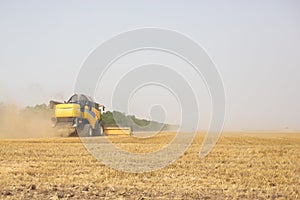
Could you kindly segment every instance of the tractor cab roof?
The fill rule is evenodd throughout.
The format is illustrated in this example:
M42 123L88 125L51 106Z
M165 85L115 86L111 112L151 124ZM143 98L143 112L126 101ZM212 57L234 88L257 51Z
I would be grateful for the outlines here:
M74 94L68 101L68 103L72 103L87 102L94 102L92 98L88 96L81 94Z

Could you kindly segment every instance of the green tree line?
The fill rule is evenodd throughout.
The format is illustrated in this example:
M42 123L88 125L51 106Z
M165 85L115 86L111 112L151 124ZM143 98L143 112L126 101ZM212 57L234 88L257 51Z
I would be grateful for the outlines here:
M103 113L102 118L104 126L115 126L126 127L130 127L135 131L150 131L165 130L176 129L177 127L176 125L164 124L159 122L147 120L145 119L139 119L137 118L133 115L127 115L124 113L117 111L108 111Z

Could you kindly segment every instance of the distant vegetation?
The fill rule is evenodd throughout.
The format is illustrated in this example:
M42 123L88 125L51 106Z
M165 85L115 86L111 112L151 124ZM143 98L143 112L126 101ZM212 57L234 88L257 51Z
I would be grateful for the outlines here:
M27 111L42 112L51 112L51 110L49 106L45 104L38 104L34 106L28 106L24 109L22 110L26 112Z
M165 124L153 121L151 121L143 119L139 119L137 118L133 115L127 115L123 113L116 111L112 111L114 112L106 111L108 112L104 112L102 116L103 120L104 126L119 126L130 127L135 131L147 131L168 130L173 130L177 128L177 126L175 125Z

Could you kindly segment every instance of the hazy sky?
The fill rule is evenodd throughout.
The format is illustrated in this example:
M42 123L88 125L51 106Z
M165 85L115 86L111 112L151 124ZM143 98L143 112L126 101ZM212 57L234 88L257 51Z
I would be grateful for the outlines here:
M299 91L300 73L300 1L259 1L85 1L6 1L0 0L0 7L0 101L11 101L24 105L33 105L39 103L47 102L51 99L65 99L72 95L76 78L82 64L87 57L99 44L118 33L142 27L159 27L175 30L187 35L205 48L208 54L216 65L223 79L226 92L227 102L226 108L227 112L225 128L238 130L279 129L288 128L300 130L300 95ZM132 113L142 117L148 116L142 107L157 98L147 97L148 92L143 92L144 98L136 97L136 106L130 106ZM178 122L178 112L173 112L167 122ZM208 94L206 94L202 110L209 112ZM105 104L109 103L107 98L96 95L97 100ZM160 116L154 116L157 120ZM168 99L167 95L163 98Z

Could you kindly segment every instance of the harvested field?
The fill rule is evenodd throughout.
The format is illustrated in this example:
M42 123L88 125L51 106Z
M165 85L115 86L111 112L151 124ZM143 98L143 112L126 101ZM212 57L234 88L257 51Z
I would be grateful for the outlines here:
M227 199L299 199L300 185L300 134L294 133L224 133L217 145L208 156L203 159L199 159L198 155L203 138L203 134L198 134L192 145L182 157L164 169L152 172L138 174L134 173L127 173L111 169L102 164L89 154L79 138L7 139L0 139L0 197L10 199L214 199L218 198ZM149 152L157 150L170 141L174 135L170 133L156 135L156 138L137 139L126 137L113 137L112 141L120 147L133 152Z

